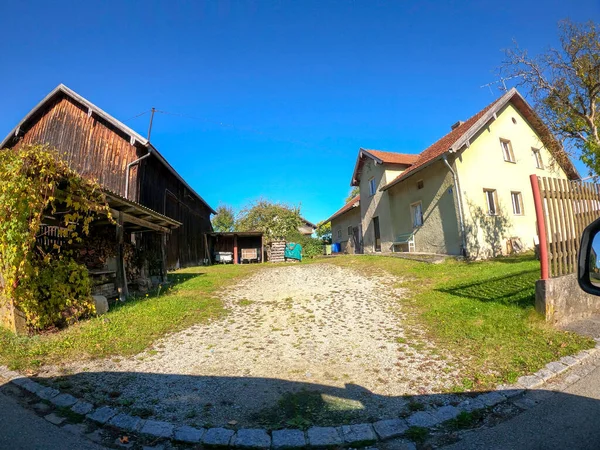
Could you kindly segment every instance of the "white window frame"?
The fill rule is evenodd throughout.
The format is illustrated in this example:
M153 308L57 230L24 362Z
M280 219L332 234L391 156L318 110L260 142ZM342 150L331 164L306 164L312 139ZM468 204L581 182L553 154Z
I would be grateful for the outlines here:
M410 207L411 218L413 229L415 229L420 227L424 224L423 211L422 203L423 202L419 201L411 204ZM420 215L417 221L416 211L417 213L417 206L419 209Z
M538 169L544 170L545 168L540 149L534 148L532 146L532 151L537 170Z
M523 206L522 193L519 191L511 191L511 201L513 209L513 214L518 216L522 216L524 215Z
M376 188L375 179L373 178L372 177L369 181L369 190L370 196L374 196L376 192Z
M513 150L511 141L507 139L501 138L500 139L501 147L504 159L506 162L515 163L516 163L514 152Z
M487 215L491 216L495 216L499 215L497 192L495 189L483 189L486 207L486 211ZM490 193L493 204L493 208L490 207Z

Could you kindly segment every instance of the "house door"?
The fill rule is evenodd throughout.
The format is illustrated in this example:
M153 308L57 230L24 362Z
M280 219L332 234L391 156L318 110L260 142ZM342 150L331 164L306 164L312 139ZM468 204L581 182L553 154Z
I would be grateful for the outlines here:
M356 254L361 254L362 252L360 235L359 234L359 227L353 227L352 229L353 235L353 239L354 249Z
M374 251L376 252L380 252L381 250L381 242L380 233L379 218L374 216L373 220L374 236Z

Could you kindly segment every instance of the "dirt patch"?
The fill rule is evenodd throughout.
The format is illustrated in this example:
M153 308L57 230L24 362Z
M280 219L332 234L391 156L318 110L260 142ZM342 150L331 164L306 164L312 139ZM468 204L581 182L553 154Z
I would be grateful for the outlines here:
M221 294L231 314L207 325L197 325L159 341L151 349L128 360L101 360L50 368L40 377L68 374L57 381L68 384L70 390L95 402L115 404L130 412L198 426L236 424L247 426L307 425L311 423L331 424L394 417L411 408L405 396L437 393L455 383L454 362L425 339L420 329L405 329L404 291L396 287L400 279L367 277L347 269L325 264L268 267Z

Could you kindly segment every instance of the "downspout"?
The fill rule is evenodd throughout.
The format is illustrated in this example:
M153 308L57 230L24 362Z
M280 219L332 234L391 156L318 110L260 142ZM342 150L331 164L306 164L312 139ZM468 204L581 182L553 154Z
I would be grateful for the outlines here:
M461 234L462 246L462 250L463 256L466 256L466 250L467 252L465 229L463 213L462 204L462 198L461 193L459 188L458 177L457 173L453 169L449 163L445 153L443 156L443 161L450 171L453 177L454 185L458 206L460 228Z
M128 201L129 199L128 193L129 187L129 180L130 170L132 166L138 164L143 160L147 158L151 155L152 151L150 147L147 154L130 163L126 166L126 174L125 193L125 197Z

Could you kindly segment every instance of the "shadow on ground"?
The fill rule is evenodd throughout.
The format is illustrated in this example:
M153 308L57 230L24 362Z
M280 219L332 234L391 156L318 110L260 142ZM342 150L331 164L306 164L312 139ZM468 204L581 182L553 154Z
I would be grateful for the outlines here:
M265 409L258 415L265 423L253 423L270 429L285 428L307 429L314 424L339 425L358 421L353 413L364 409L365 405L355 398L363 396L377 402L397 402L398 398L378 396L359 386L347 385L343 388L265 378L231 378L133 373L84 373L52 379L36 379L41 383L53 385L77 394L73 386L92 383L88 388L100 392L104 387L97 381L107 377L116 377L122 380L123 388L131 377L141 377L157 391L179 383L193 384L197 387L186 395L161 398L153 409L164 411L156 417L151 408L145 410L138 408L135 396L118 391L106 392L110 400L95 405L111 404L121 411L144 418L157 418L177 424L187 424L199 427L223 426L235 430L249 425L239 421L233 416L224 418L226 423L211 423L208 419L211 410L217 410L224 405L212 404L205 395L208 389L217 389L221 386L236 386L236 406L242 412L257 394L264 389L281 392L280 400L275 407ZM600 449L600 428L596 425L600 414L600 403L597 399L550 391L538 390L527 392L484 410L464 413L433 430L419 427L408 428L403 437L417 442L417 448L431 448L449 445L454 448L519 449L535 448L554 449L562 448L583 449ZM419 395L401 399L403 406L391 416L376 415L373 410L367 417L361 417L360 422L409 416L421 410L435 415L436 407L444 403L457 406L459 401L482 393L478 392L461 396ZM77 424L82 437L96 427L82 422L83 417L55 408L47 402L43 408L38 398L8 383L0 388L0 393L15 397L24 407L34 409L41 417L53 412L67 419L60 425ZM95 437L104 436L105 444L114 444L116 437L123 435L109 426L103 431L95 431ZM332 399L353 400L354 410L339 411L332 407ZM188 411L186 418L169 417L168 411L176 409ZM128 432L129 440L140 443L145 441L133 432ZM378 443L379 449L401 448L392 443ZM138 397L148 394L140 391ZM0 435L0 447L4 437ZM6 429L2 434L9 437Z

